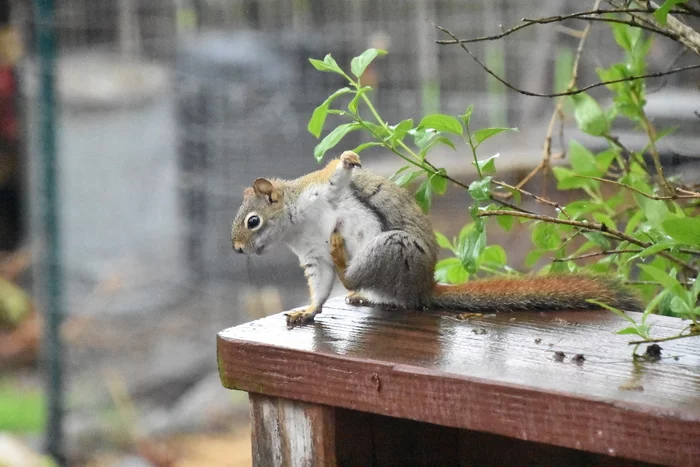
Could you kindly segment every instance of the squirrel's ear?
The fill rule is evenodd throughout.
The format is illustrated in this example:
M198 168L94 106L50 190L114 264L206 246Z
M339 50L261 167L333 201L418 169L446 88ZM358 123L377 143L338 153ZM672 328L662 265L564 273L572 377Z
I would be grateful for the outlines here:
M253 188L256 194L261 196L265 196L271 204L272 203L277 202L279 198L278 194L269 180L262 178L257 178L253 184Z

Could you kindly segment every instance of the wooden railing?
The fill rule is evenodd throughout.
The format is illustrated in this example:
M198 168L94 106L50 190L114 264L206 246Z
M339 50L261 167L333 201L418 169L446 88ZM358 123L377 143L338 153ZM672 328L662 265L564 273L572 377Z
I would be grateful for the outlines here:
M660 354L633 360L627 336L615 334L626 322L607 311L484 314L480 316L447 313L395 311L349 306L341 298L330 300L314 324L288 330L283 315L276 315L222 331L218 336L218 360L223 386L250 393L254 461L256 466L297 465L576 465L700 465L700 337L663 342ZM651 316L656 335L677 334L684 325L679 319Z

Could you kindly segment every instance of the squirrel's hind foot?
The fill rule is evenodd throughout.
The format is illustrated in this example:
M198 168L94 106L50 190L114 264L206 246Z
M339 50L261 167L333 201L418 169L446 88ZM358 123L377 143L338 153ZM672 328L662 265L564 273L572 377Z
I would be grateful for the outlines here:
M369 306L373 304L365 297L358 292L352 291L346 295L345 300L346 303L355 306Z

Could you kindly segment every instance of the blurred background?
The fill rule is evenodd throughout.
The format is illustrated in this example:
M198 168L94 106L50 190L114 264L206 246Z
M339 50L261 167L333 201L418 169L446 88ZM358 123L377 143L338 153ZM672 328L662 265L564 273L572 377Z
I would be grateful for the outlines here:
M222 389L216 369L215 336L221 329L307 303L307 290L295 256L281 248L249 261L232 253L229 230L244 190L257 176L295 177L319 167L312 156L316 141L305 128L314 108L343 84L335 75L317 72L307 61L331 52L342 68L369 46L390 51L372 65L362 82L375 88L372 97L383 117L391 123L433 112L458 114L474 103L473 126L515 126L521 130L482 145L482 157L498 152L502 180L518 181L538 163L554 101L512 93L482 71L459 47L436 45L435 39L447 39L431 23L442 25L461 38L495 34L527 17L549 16L586 9L577 0L536 2L419 0L56 0L54 68L56 99L47 103L41 92L43 67L38 42L37 1L1 0L0 5L0 344L0 457L22 449L41 450L47 419L46 400L56 388L47 382L42 364L50 354L41 333L48 304L46 259L55 254L45 236L46 215L56 215L60 247L61 349L65 386L64 449L71 466L250 465L246 395ZM578 40L567 28L582 28L583 22L527 28L500 41L473 43L470 49L513 85L535 92L552 92L566 83ZM667 169L698 178L700 77L696 71L651 81L648 110L658 127L679 127L660 147ZM595 69L621 58L606 25L596 24L582 58L578 83L596 82ZM467 219L466 195L450 191L433 205L436 229L454 235ZM44 177L46 145L41 135L48 118L55 129L56 196L47 207ZM655 40L650 72L691 63L673 42ZM506 245L512 267L522 268L529 231L517 228L507 236L494 228L491 240ZM436 154L434 163L465 182L475 175L462 149ZM362 155L365 166L388 175L402 165L391 154L369 150ZM362 142L362 134L352 132L338 147L338 153ZM638 148L632 128L616 128L624 143ZM596 146L567 123L565 134ZM553 182L537 177L531 190ZM600 88L591 93L604 99L608 92Z

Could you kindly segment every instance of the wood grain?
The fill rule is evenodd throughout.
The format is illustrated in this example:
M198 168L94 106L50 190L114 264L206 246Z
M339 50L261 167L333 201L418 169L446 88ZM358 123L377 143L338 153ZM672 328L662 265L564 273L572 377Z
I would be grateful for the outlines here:
M625 321L608 312L507 313L457 320L454 315L423 312L402 312L347 306L341 299L333 299L311 326L288 330L281 314L222 331L217 338L221 381L228 388L501 435L514 438L667 465L692 465L700 456L700 445L690 441L700 438L700 339L694 338L663 343L663 359L656 362L634 362L625 337L613 333L625 326ZM678 332L684 324L676 319L653 316L654 331L661 336ZM567 354L562 363L555 360L554 350ZM570 360L577 353L586 359L579 365Z
M286 399L282 399L258 394L250 394L251 423L253 462L255 466L270 466L319 467L336 465L335 448L335 425L333 408Z

